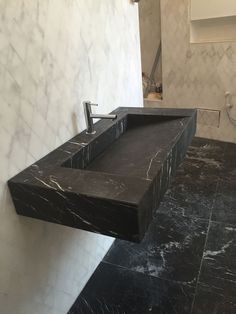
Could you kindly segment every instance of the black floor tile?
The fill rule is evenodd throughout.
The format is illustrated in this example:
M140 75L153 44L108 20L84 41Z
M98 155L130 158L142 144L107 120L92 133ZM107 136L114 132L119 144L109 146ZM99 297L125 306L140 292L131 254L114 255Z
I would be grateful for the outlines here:
M194 137L192 141L191 146L199 147L199 148L203 149L204 147L208 147L208 146L212 147L212 153L213 155L215 151L218 153L224 153L226 149L227 143L225 142L220 141L216 140L209 139L197 137Z
M204 247L208 223L204 220L194 219L187 217L180 216L182 215L158 213L151 225L144 239L141 244L137 244L125 241L117 240L115 242L105 257L104 261L121 266L134 271L165 279L191 284L195 284L198 275Z
M220 178L223 180L236 180L236 144L227 143L223 161L223 166L220 170Z
M216 181L218 179L221 168L223 168L224 160L224 149L220 146L215 145L211 144L206 144L201 147L191 145L188 150L184 160L180 166L177 171L177 177L195 177L202 180L212 181Z
M234 179L230 179L224 180L220 180L218 186L217 190L214 204L212 212L212 220L214 221L223 222L231 224L236 225L236 178Z
M226 143L220 142L219 141L205 140L195 138L192 142L190 146L186 155L184 163L182 168L194 175L204 178L204 177L209 178L212 176L212 179L219 174L222 167L223 169L224 158L226 147Z
M173 181L157 211L160 212L166 212L171 211L180 214L184 216L190 216L198 218L209 219L211 214L212 208L214 202L217 185L217 181L210 181L204 180L186 175L186 177L182 178L178 176Z
M156 216L141 244L136 244L120 240L116 240L108 253L93 275L68 314L92 313L101 314L144 314L149 313L174 314L236 314L236 188L236 145L198 138L194 138L184 161L178 170L169 190L166 194L164 200L158 209ZM211 222L204 254L203 253L208 225L211 216ZM190 311L194 299L193 313Z
M199 285L197 289L193 310L192 314L235 314L236 312L236 299L235 297L231 297L226 294L222 291L218 289L214 289L213 287L203 286L205 285Z
M226 143L226 145L225 154L231 156L235 156L236 152L236 143Z
M184 216L191 216L205 219L209 219L214 201L217 184L219 180L220 169L223 167L224 161L225 143L195 138L188 150L185 160L180 166L173 180L169 189L166 194L162 203L158 210L160 212L170 211L182 214Z
M221 168L219 174L219 178L223 180L236 180L236 153L235 156L230 159L227 157L225 157L225 160L222 167Z
M194 292L194 288L188 286L170 282L121 268L117 266L105 263L101 263L72 307L68 314L90 314L94 313L99 314L147 314L151 313L160 314L168 314L172 313L181 314L190 313Z
M201 271L200 276L200 282L210 287L213 287L219 291L223 292L229 296L236 297L236 228L231 225L227 225L218 223L211 222L210 227L203 259Z

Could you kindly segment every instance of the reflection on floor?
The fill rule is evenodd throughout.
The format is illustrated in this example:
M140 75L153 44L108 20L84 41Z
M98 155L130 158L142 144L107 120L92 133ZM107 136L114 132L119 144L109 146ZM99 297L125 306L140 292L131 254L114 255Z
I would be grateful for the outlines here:
M89 313L102 314L140 314L157 313L166 314L179 313L230 314L236 313L236 145L214 141L195 138L192 143L185 160L179 169L142 243L136 244L120 240L116 240L106 256L94 273L68 314L85 314Z

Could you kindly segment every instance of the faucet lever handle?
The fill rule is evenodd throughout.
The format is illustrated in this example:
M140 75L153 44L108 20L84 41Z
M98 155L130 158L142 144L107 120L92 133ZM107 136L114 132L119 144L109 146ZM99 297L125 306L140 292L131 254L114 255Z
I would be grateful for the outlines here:
M89 106L98 106L98 104L94 103L93 103L90 101L83 101L83 104Z
M84 110L87 117L89 113L90 114L92 113L91 106L98 106L98 104L92 103L90 102L92 101L85 101L83 102Z
M90 101L83 101L83 104L86 105L98 106L98 104L93 103Z
M84 101L83 104L85 109L91 111L91 106L98 106L98 104L93 103L90 101Z

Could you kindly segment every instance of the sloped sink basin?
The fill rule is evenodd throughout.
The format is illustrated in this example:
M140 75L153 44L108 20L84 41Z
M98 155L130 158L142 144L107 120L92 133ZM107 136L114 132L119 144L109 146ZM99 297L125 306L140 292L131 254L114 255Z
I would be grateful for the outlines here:
M185 109L154 109L121 107L112 112L118 115L115 121L102 120L95 124L96 134L92 135L82 132L33 165L23 171L8 182L17 213L26 216L107 235L136 242L141 241L169 184L170 177L174 174L178 165L183 159L187 149L195 133L196 123L196 111Z

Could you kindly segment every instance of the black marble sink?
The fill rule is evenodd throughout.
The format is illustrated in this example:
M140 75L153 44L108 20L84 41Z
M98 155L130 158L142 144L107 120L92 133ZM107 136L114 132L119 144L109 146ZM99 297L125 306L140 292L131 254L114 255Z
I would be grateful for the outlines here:
M102 120L95 124L96 134L88 134L84 131L55 150L8 181L9 188L18 214L102 234L137 242L141 241L169 184L170 178L183 158L195 132L196 126L196 111L188 109L157 109L121 107L114 111L118 118L114 121Z

